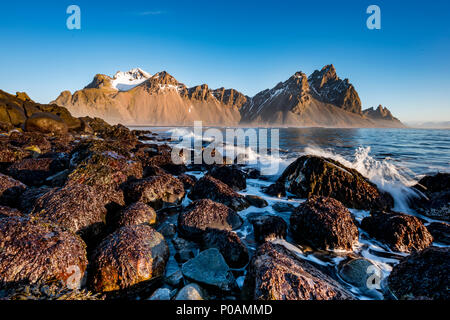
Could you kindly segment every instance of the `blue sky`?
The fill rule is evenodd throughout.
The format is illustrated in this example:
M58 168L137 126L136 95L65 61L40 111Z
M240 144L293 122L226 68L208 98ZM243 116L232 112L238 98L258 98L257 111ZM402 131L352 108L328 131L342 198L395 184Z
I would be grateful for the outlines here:
M165 70L189 86L206 83L213 88L224 86L235 88L250 96L285 80L298 70L308 74L330 63L334 63L340 78L349 78L359 92L364 108L381 104L387 106L403 121L450 121L450 1L440 1L372 0L310 1L218 0L174 1L2 1L0 5L0 33L2 41L0 53L0 89L10 92L25 91L35 100L44 103L54 100L62 90L74 91L87 85L96 73L112 75L117 71L140 67L151 73ZM81 30L67 30L66 25L66 8L73 3L81 7ZM381 30L367 30L366 25L366 7L376 3L381 9Z

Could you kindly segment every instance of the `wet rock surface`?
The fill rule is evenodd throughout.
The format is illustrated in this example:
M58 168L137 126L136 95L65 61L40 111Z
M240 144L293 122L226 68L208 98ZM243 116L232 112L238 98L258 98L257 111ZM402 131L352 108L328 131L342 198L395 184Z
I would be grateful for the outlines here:
M112 292L120 290L139 290L135 286L142 282L146 282L164 275L165 266L169 256L169 251L163 236L147 225L124 226L111 234L102 241L93 253L91 281L93 289L98 292Z
M337 249L352 250L353 244L357 242L359 233L350 213L347 208L338 201L332 198L313 196L299 206L293 213L290 218L290 229L294 238L301 243L307 243L318 249Z
M206 233L203 234L203 244L204 248L216 248L221 253L229 267L234 268L242 268L248 263L249 259L249 255L247 247L243 244L241 240L237 234L233 232L225 230L207 229Z
M200 238L202 235L208 228L224 230L232 230L240 227L243 223L242 219L235 211L224 205L208 199L203 199L192 202L178 217L178 228L181 234L187 238L196 239Z
M426 226L427 230L429 231L433 238L435 242L438 242L446 245L450 245L450 224L442 222L434 222Z
M204 199L210 199L217 202L222 203L235 210L240 211L248 207L249 203L244 199L244 197L237 193L226 184L208 175L206 175L197 182L192 189L189 194L189 198L193 200Z
M53 280L62 281L76 287L80 287L87 267L86 247L82 239L70 231L66 231L58 226L53 225L34 219L18 217L0 218L0 287L6 287L24 284L31 284Z
M253 226L254 232L254 236L257 243L261 244L267 241L278 239L285 239L286 237L288 227L286 222L281 218L276 216L270 215L259 215L261 216L252 217L250 220Z
M434 247L430 247L419 252L414 253L409 256L404 258L399 264L394 267L388 278L388 286L398 299L411 299L423 297L434 299L447 300L450 298L450 294L448 289L450 285L450 279L447 272L450 268L450 251L448 247L442 248Z
M338 200L348 207L359 209L383 209L393 207L393 200L391 196L378 190L376 186L365 178L356 170L346 167L335 160L314 156L302 156L292 163L283 173L277 181L277 187L272 187L267 191L274 195L277 189L279 194L283 189L284 185L288 185L286 190L302 198L307 198L313 195L331 197Z
M413 216L400 213L393 213L377 212L368 217L364 218L361 223L361 228L367 232L376 239L381 241L389 246L393 250L403 252L410 252L419 251L431 245L433 238L427 229L419 219Z
M352 299L352 295L345 290L335 281L308 262L298 257L283 246L283 245L267 242L260 246L250 262L244 285L245 287L244 296L246 299L259 300L335 300Z
M236 191L244 190L247 186L246 181L246 174L235 166L227 166L215 166L211 168L207 173L214 178L219 180L223 182Z

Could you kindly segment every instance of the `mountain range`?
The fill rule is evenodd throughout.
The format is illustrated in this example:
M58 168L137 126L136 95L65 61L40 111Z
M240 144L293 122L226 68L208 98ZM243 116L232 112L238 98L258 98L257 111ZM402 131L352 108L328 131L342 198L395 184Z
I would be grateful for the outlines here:
M320 70L314 71L309 77L302 72L297 72L285 81L277 84L274 88L263 90L251 98L234 89L211 89L205 84L192 87L188 87L164 71L152 75L138 68L125 72L118 72L112 77L102 74L97 74L91 83L84 88L73 93L64 90L53 103L66 107L73 115L79 117L83 116L100 117L112 123L122 123L128 125L159 125L163 126L182 125L192 125L194 120L202 120L204 125L213 126L235 126L239 125L258 126L294 126L359 127L405 127L386 107L370 108L363 111L361 101L355 88L348 80L339 78L333 65L328 65Z

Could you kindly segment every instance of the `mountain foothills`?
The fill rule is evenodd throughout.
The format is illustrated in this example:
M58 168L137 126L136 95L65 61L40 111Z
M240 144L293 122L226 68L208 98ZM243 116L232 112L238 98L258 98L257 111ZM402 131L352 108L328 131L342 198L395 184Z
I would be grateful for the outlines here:
M64 90L53 103L65 107L75 116L100 117L112 123L151 125L192 125L194 120L202 120L204 125L219 126L250 125L255 126L299 126L354 127L405 127L402 123L392 115L388 109L380 106L376 109L371 108L363 111L361 101L355 88L348 80L339 78L333 65L327 65L319 71L314 71L309 77L301 72L297 72L286 81L278 83L274 88L261 91L253 97L249 97L234 89L221 88L213 90L205 84L192 87L188 87L164 71L152 75L138 68L125 72L118 72L112 77L98 73L91 83L84 88L73 93Z

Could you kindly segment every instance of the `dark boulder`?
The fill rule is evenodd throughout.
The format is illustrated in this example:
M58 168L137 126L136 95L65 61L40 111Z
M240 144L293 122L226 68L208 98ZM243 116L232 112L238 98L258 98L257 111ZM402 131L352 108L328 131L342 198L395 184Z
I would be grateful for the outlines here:
M178 176L178 179L183 183L185 190L191 189L195 184L197 182L197 178L194 176L186 174L182 174Z
M46 193L37 200L33 211L32 216L40 218L61 226L68 230L79 234L87 241L95 239L104 232L106 215L106 209L95 189L87 185L75 184L71 184L60 188L55 188Z
M440 248L436 247L430 247L422 251L411 254L400 261L393 269L388 278L388 286L398 299L411 299L423 297L440 300L450 300L450 278L447 271L450 270L450 247L444 247Z
M32 115L25 122L24 127L26 131L31 132L49 133L56 134L64 134L68 132L68 127L60 117L50 113L45 113L36 113Z
M263 208L268 206L268 202L266 200L259 196L253 195L246 195L245 198L251 206L253 206L259 208Z
M243 222L240 216L235 211L224 205L208 199L203 199L192 202L178 217L178 231L184 236L191 239L197 239L209 228L230 231L239 228Z
M359 209L383 209L393 207L393 199L389 194L379 191L376 185L370 182L357 171L347 167L334 160L315 156L302 156L292 163L283 173L277 182L280 187L286 186L287 191L301 198L307 198L313 195L331 197L338 200L348 207Z
M401 213L391 212L393 213L377 212L373 212L370 216L363 219L361 223L361 228L367 232L371 236L380 241L387 244L392 250L403 252L410 252L419 251L424 249L431 245L433 238L421 221L417 218L413 216Z
M219 180L223 182L236 191L244 190L247 187L246 182L247 175L241 170L237 167L233 165L234 166L229 166L225 165L219 166L215 165L207 173L214 178Z
M21 194L25 191L26 187L24 184L16 180L9 176L0 173L0 205L15 206L19 202L19 198Z
M185 197L185 190L182 182L170 174L166 174L164 175L156 176L132 181L124 186L124 191L127 202L142 202L150 205L157 209L163 207L165 203L176 204L180 202Z
M143 288L137 285L145 285L150 281L160 277L164 275L165 266L169 257L169 249L162 235L149 226L143 224L123 227L106 237L95 250L92 261L92 272L90 284L93 289L98 292L111 292L121 290L142 290Z
M249 260L249 256L247 247L243 243L237 234L231 231L214 229L208 229L203 235L203 246L208 249L211 248L217 248L224 258L227 264L232 268L243 268L247 264Z
M441 243L446 245L450 245L450 224L442 222L433 222L426 226L427 229L433 237L435 242Z
M0 265L0 287L6 287L10 285L31 284L53 280L62 281L68 286L75 288L80 287L83 280L88 262L86 256L86 246L80 237L59 227L35 219L16 217L0 219Z
M420 192L417 197L410 200L410 206L418 212L431 218L441 220L450 221L450 173L439 173L433 176L426 176L419 181L413 188Z
M239 211L244 209L248 207L249 203L245 199L245 198L236 192L224 183L208 175L206 175L199 180L194 186L188 195L190 199L194 200L201 199L210 199L214 201L222 203L235 210Z
M59 159L43 158L28 158L14 163L8 167L7 172L9 175L22 182L30 186L40 186L46 184L46 180L57 173L66 169L66 162Z
M277 182L265 188L263 188L263 191L267 194L271 196L278 197L278 198L285 197L286 195L286 189L284 184L282 183Z
M151 207L141 202L137 202L132 204L121 211L115 224L118 228L126 226L130 226L134 225L145 224L151 225L156 223L156 214L155 210Z
M258 248L249 265L248 270L244 284L244 298L251 300L338 300L353 299L352 295L345 290L334 280L307 261L302 259L282 245L270 242L266 242Z
M198 283L208 289L226 292L232 292L237 290L237 283L231 271L219 251L215 247L201 252L194 258L186 262L182 266L182 272L184 277L191 281Z
M38 188L34 187L30 187L25 190L21 195L17 206L19 210L23 212L24 214L28 214L32 212L35 206L37 200L52 189L52 188L45 186L44 187L40 187Z
M251 218L250 221L253 225L254 235L256 242L260 244L275 239L285 239L287 232L287 223L281 218L276 216L270 215L260 215Z
M332 198L313 196L300 205L293 213L290 218L290 226L293 237L301 243L306 243L318 249L337 249L352 250L353 245L358 239L358 230L348 209L340 202Z

